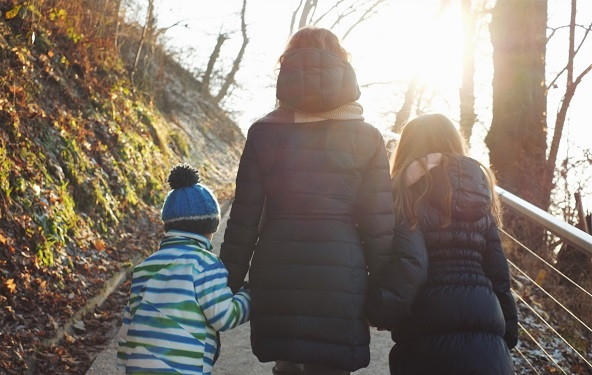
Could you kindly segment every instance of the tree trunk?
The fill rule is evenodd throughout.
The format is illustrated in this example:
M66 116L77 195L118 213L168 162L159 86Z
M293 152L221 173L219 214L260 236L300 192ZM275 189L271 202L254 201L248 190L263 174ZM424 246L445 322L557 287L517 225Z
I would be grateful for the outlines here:
M399 110L396 115L395 123L392 128L392 131L396 133L400 133L403 127L409 119L414 102L417 96L418 79L415 75L409 83L405 96L404 102Z
M219 57L222 45L228 38L227 34L219 33L216 44L211 54L205 71L202 76L202 93L212 96L211 91L210 84L212 80L214 72L214 68L215 64Z
M548 209L549 198L541 185L540 178L543 174L546 160L546 108L545 67L547 7L546 1L536 0L498 0L493 11L490 29L493 48L494 75L493 80L493 115L491 127L485 141L489 151L490 161L497 175L500 186L544 210Z
M475 15L472 9L472 0L462 0L461 2L464 33L463 34L463 75L461 87L459 91L460 107L460 129L469 143L472 133L473 127L477 117L475 113L474 79L475 69L475 24Z
M546 211L549 207L549 192L541 180L545 170L546 160L546 101L545 68L547 4L545 0L498 0L493 10L490 30L493 49L493 114L491 127L485 139L486 144L489 150L490 162L501 187ZM524 244L547 259L552 255L544 249L545 232L537 225L517 214L507 210L504 219L509 232L519 236Z
M143 63L140 72L142 73L141 78L141 83L142 87L148 90L152 91L155 86L155 79L148 79L149 74L153 74L156 69L155 59L157 52L157 39L158 35L157 30L157 19L154 17L152 17L150 26L147 33L145 45L147 45L146 51L144 55Z
M130 74L130 78L133 83L134 77L140 58L143 46L147 37L149 28L153 27L152 26L152 22L154 14L154 0L148 0L148 8L147 13L146 22L143 28L142 33L132 68Z
M114 33L114 52L116 56L119 54L119 47L118 43L119 43L118 37L120 25L120 19L121 1L123 0L115 0L114 13L115 22Z

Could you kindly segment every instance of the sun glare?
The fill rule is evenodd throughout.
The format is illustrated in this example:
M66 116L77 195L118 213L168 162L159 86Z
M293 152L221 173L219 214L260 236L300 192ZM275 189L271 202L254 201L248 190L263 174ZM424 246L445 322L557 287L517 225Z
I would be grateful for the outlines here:
M359 82L363 87L361 100L366 110L367 118L381 128L392 125L395 113L399 108L408 85L415 77L425 99L430 101L428 110L439 111L455 115L457 111L458 90L461 84L462 72L462 58L463 26L459 7L452 3L443 10L439 8L439 2L434 2L432 7L426 7L424 2L398 2L383 12L369 19L344 40L345 47L352 53L352 62L357 73ZM392 100L376 100L381 97L393 97Z
M423 27L418 28L416 56L416 72L421 80L433 90L439 92L443 92L456 91L460 86L460 80L462 72L462 25L459 15L453 12L453 8L448 10L432 21L428 20Z

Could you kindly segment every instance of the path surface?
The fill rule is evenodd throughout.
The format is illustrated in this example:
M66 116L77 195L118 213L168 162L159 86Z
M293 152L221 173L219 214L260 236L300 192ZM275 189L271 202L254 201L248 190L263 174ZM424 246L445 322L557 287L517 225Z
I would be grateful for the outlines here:
M264 375L271 374L272 363L260 363L251 351L250 340L250 325L246 323L232 330L221 333L221 340L222 344L220 356L214 368L213 375ZM392 344L389 332L371 329L371 362L368 367L355 372L356 375L388 375L388 354ZM110 375L115 373L116 339L113 339L105 350L98 355L86 375ZM222 219L219 229L212 241L215 251L219 251L228 217L229 209ZM112 334L115 336L116 330Z

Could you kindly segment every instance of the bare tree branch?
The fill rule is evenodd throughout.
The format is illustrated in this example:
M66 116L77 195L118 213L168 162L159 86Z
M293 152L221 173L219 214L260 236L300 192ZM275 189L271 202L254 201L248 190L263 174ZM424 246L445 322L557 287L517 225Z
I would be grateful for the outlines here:
M209 58L207 66L205 71L202 76L202 93L211 95L210 83L213 77L214 66L220 55L221 48L223 44L228 38L227 34L221 33L218 36L216 44Z
M388 1L386 0L333 0L329 8L315 18L316 13L321 11L318 0L300 0L300 2L292 14L290 29L290 35L295 32L294 28L299 14L298 29L308 25L320 25L323 20L326 24L329 16L335 16L333 23L326 28L333 29L338 25L346 18L358 13L362 13L358 20L353 23L344 34L343 38L347 37L356 26L368 19L378 12L378 6Z
M346 1L344 0L340 0L336 2L335 3L335 4L324 13L320 16L314 22L315 24L319 24L322 19L328 15L334 10L338 8L338 6L344 2Z
M317 6L318 0L305 0L305 3L303 8L298 26L299 29L305 26L310 22L309 15L313 8Z
M294 11L292 15L289 32L289 35L292 35L294 32L294 27L297 14L300 9L302 5L305 0L300 0L300 2L298 6Z
M361 23L366 20L370 18L378 12L378 11L377 7L381 5L385 0L377 0L374 4L363 13L360 17L345 33L341 39L345 39L354 28Z
M592 70L592 63L585 69L573 81L573 61L576 53L574 47L575 21L577 9L577 0L572 0L571 4L570 39L568 55L568 62L566 66L567 74L566 90L556 117L554 133L549 151L549 156L547 162L547 168L545 169L547 174L553 173L557 159L558 150L560 144L568 109L578 86L586 75Z
M308 20L309 18L309 23L314 24L315 24L312 20L314 19L316 12L318 8L318 0L315 0L314 6L311 9L310 16L309 14Z
M562 25L564 26L554 27L556 28L551 27L547 27L548 30L551 30L551 32L549 36L547 37L547 41L549 41L554 35L558 30L571 27L569 26L571 25ZM584 25L576 24L575 26L583 29L589 32L592 25L587 27Z
M581 72L575 80L573 84L576 86L580 83L585 76L586 75L592 70L592 64L590 64L585 70Z
M367 88L376 85L389 85L393 84L393 81L383 81L379 82L370 82L359 86L362 88Z
M243 5L241 13L241 30L243 41L241 48L237 55L235 59L231 70L227 76L225 81L222 86L219 92L214 99L218 104L228 93L230 88L235 82L235 76L238 71L247 46L249 42L246 26L245 17L246 10L247 0L243 0Z
M578 46L575 50L574 53L574 58L578 53L579 51L591 30L592 30L592 23L586 28L585 29L585 33L580 42ZM557 81L567 69L566 65L555 77L547 86L547 89L553 88Z
M180 20L166 27L160 28L159 31L164 32L162 31L166 32L168 30L180 25L186 28L189 28L188 20L186 19L182 20ZM184 22L186 22L182 25L180 24Z
M345 18L354 13L358 7L365 5L366 3L361 4L357 4L357 0L355 2L349 5L345 10L338 14L336 19L333 23L330 28L334 28L337 25ZM371 0L367 0L365 1L369 1Z

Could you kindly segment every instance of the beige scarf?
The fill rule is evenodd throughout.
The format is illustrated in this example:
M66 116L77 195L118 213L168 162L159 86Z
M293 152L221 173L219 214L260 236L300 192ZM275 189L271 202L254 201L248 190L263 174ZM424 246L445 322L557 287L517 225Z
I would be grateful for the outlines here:
M257 121L257 122L268 123L301 123L316 122L328 120L364 120L363 113L363 107L358 103L354 101L345 104L329 111L312 113L301 112L297 111L280 102L280 106L276 109Z

